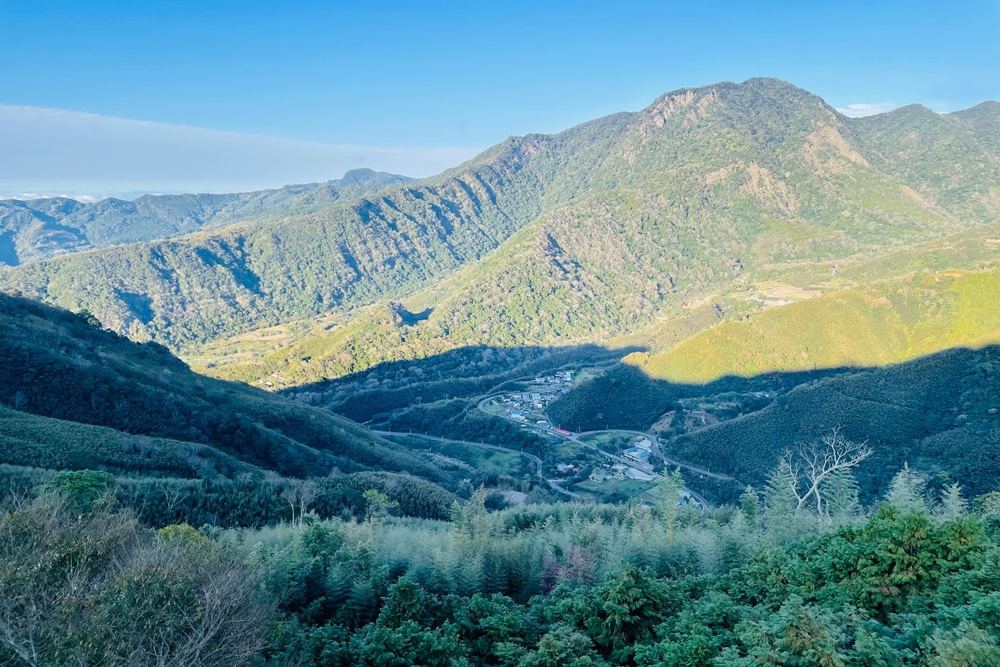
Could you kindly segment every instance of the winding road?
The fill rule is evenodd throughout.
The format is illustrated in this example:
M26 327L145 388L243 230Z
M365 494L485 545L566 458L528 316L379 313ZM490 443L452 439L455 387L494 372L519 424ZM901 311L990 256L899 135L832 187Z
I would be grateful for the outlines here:
M660 449L657 436L651 433L625 429L598 430L575 433L521 421L487 410L485 406L490 402L508 394L495 394L483 398L477 402L477 408L485 414L528 426L537 431L548 435L571 441L581 446L595 451L609 459L623 464L650 475L662 476L655 472L652 467L634 462L601 449L595 445L582 441L581 437L612 433L623 433L648 438L652 444L653 453L664 461L665 465L679 467L707 477L728 481L738 482L736 478L672 459L664 455ZM707 501L699 494L686 487L682 489L698 504L704 509L709 506Z
M542 473L542 460L537 456L523 451L485 443L452 439L425 434L399 432L379 430L371 430L372 433L383 436L411 437L449 444L464 445L522 456L535 464L537 478L544 482L553 490L568 497L579 499L581 495L566 489L553 480L546 479Z
M660 449L657 436L648 432L623 429L596 430L576 433L550 427L545 427L511 418L485 409L487 404L507 394L493 394L480 399L477 404L477 409L488 415L501 418L522 425L526 425L540 433L576 443L582 447L595 451L608 459L635 469L646 474L661 477L651 466L638 463L601 449L597 446L581 440L582 437L613 433L621 433L648 438L652 444L652 452L667 465L678 467L704 476L726 481L739 482L735 478L676 460L664 455ZM580 499L584 497L563 487L555 481L544 477L542 459L534 454L497 445L448 438L426 434L371 429L372 433L382 436L411 437L443 443L474 447L522 456L535 465L537 478L554 491L571 498ZM710 506L703 497L685 486L682 490L702 509L706 509Z

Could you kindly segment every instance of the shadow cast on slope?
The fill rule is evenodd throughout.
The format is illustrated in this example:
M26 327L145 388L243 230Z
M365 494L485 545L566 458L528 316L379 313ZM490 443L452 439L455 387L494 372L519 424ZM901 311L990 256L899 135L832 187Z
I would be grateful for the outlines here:
M761 489L781 453L816 439L838 425L851 440L870 442L876 454L857 471L862 499L870 503L884 493L892 476L906 463L925 475L932 490L951 480L958 481L970 496L993 490L1000 471L1000 345L978 349L954 348L900 364L868 368L844 367L807 371L770 373L751 377L726 376L705 384L672 383L647 376L641 369L617 361L635 349L613 350L595 345L562 348L514 348L466 347L416 361L386 363L347 377L290 390L292 397L328 408L359 421L434 429L440 434L461 438L470 426L482 431L484 419L513 428L508 421L487 417L474 409L478 397L524 386L517 383L559 368L598 368L598 372L552 404L547 412L555 425L575 432L613 428L657 431L666 455L733 477ZM742 484L707 484L708 495L716 501L734 500L742 490ZM497 426L496 438L510 437L511 429Z

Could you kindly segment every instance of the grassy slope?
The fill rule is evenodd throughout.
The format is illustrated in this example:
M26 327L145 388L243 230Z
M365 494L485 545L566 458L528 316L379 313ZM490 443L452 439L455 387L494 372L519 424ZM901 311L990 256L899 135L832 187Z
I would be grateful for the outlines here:
M641 366L650 376L676 382L703 382L727 375L749 376L778 371L810 370L843 366L878 366L903 361L950 347L1000 342L1000 310L994 306L1000 302L1000 278L995 271L981 272L950 271L923 274L885 283L830 293L817 298L769 309L742 320L728 321L690 338L670 350L650 356Z

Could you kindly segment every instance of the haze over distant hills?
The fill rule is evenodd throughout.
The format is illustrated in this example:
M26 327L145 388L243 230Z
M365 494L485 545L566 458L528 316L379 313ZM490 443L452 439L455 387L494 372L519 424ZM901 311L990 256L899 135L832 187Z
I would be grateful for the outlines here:
M87 203L64 197L29 200L0 200L0 262L9 266L47 259L69 253L115 245L164 239L201 230L215 229L240 221L277 218L308 213L334 205L341 198L351 198L386 187L411 181L406 177L363 169L346 172L342 179L320 184L291 185L275 190L233 194L144 195L132 200L113 198Z
M32 199L56 196L89 199L111 197L130 199L145 194L175 194L195 192L229 193L268 189L285 184L325 181L348 170L362 167L420 176L432 175L472 157L477 150L445 146L421 147L394 145L351 145L299 140L270 136L124 118L55 108L0 104L0 146L4 147L0 168L0 198ZM148 111L151 117L161 117L157 112Z

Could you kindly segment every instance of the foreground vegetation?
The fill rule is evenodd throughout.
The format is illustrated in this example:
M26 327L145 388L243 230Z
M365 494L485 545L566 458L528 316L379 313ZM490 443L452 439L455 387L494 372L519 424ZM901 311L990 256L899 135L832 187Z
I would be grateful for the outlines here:
M677 476L659 487L663 502L656 506L551 505L488 513L481 491L453 509L450 521L398 519L384 496L370 493L364 521L322 521L308 515L293 524L257 530L224 530L174 525L153 532L117 506L98 473L64 473L36 490L34 499L7 499L0 515L0 659L11 665L239 665L364 666L507 665L511 667L633 665L693 667L808 666L988 666L1000 662L1000 494L984 494L971 508L954 485L933 499L911 470L898 473L884 502L862 513L849 473L823 485L820 513L795 503L786 468L778 467L761 495L749 489L737 505L701 512L676 504Z

